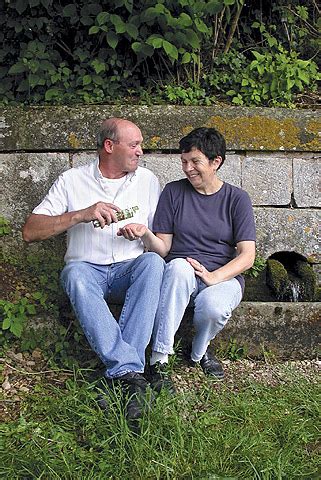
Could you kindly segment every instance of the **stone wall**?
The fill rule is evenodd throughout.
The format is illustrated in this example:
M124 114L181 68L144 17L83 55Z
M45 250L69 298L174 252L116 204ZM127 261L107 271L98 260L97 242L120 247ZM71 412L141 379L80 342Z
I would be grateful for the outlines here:
M314 262L317 270L320 260L320 256L317 233L320 204L319 185L320 147L320 113L312 110L300 110L227 107L123 106L81 106L72 108L62 107L50 107L6 108L0 109L0 156L3 179L2 186L1 215L9 220L14 225L14 240L6 239L6 244L12 244L15 250L25 248L20 242L20 228L26 216L41 199L58 174L64 170L88 161L95 156L95 134L102 119L111 116L121 116L133 120L142 128L145 153L140 163L156 173L162 184L183 177L177 152L178 140L193 128L201 126L215 126L225 135L227 142L227 158L220 172L221 179L245 189L250 194L254 207L258 234L257 253L265 258L278 251L294 251Z
M266 259L276 252L288 251L300 254L309 259L316 272L320 267L318 232L320 204L319 185L320 147L320 115L319 111L228 107L122 106L82 106L74 108L56 107L1 108L0 113L1 216L10 221L12 233L1 238L5 258L23 261L27 254L40 252L51 257L56 253L62 257L64 252L64 235L48 241L27 245L22 241L21 228L26 217L41 200L58 174L67 169L87 162L95 156L95 137L98 126L105 117L118 116L130 119L141 127L144 138L144 154L140 163L155 172L163 186L169 181L182 178L179 155L177 151L179 139L194 128L202 126L215 126L223 133L227 141L227 158L220 172L221 179L243 188L250 194L254 208L257 228L257 253ZM295 358L313 357L317 354L320 329L320 303L305 304L248 302L244 301L235 311L227 326L217 339L227 343L233 338L247 347L248 355L257 356L264 348L282 357ZM189 311L181 327L190 330L191 315Z

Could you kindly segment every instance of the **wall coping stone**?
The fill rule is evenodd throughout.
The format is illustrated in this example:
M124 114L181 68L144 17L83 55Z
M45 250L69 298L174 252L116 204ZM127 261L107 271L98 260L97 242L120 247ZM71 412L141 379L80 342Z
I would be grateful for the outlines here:
M177 150L179 139L194 128L203 126L210 127L215 126L226 138L228 151L238 150L255 151L309 151L316 152L321 151L321 111L311 109L301 110L294 110L282 108L265 108L222 106L193 106L155 105L151 106L141 105L80 105L78 106L12 106L0 108L0 151L77 151L95 149L95 138L98 127L103 119L114 116L130 119L141 127L144 138L144 149L160 151Z

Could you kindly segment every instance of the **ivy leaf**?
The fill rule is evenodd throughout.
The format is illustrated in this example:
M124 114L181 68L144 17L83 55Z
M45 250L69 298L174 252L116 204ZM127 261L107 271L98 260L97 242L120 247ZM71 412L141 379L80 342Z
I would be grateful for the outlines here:
M100 30L101 29L97 26L96 25L92 26L89 30L89 33L90 35L98 33Z
M211 30L201 19L197 18L195 20L195 24L197 28L198 31L205 34L209 35Z
M163 43L163 38L159 36L153 35L152 35L147 39L146 43L153 46L153 47L157 49L162 47Z
M75 4L69 4L63 8L63 16L69 18L77 16L77 9Z
M163 47L168 56L173 59L176 60L178 59L178 51L176 47L176 46L165 40L164 39L162 46L163 44Z
M127 24L126 25L126 30L129 36L134 39L136 40L138 36L138 28L133 23L129 23Z
M92 79L90 75L84 75L82 81L83 86L89 85L92 81Z
M15 7L15 8L19 14L21 14L27 9L28 5L26 1L24 0L17 0Z
M131 46L131 47L136 54L138 55L140 54L144 56L152 56L154 52L154 48L151 46L144 43L138 42L134 42Z
M8 74L13 75L25 72L27 69L25 65L21 63L16 63L9 69Z
M183 64L190 63L191 59L191 54L189 52L185 52L182 57L181 62Z
M11 324L11 322L9 318L7 316L3 321L2 325L2 329L5 330L9 329Z
M116 33L112 31L109 31L106 36L107 40L107 42L111 48L115 50L116 47L118 43L118 35L116 35Z
M194 49L198 50L200 46L200 42L198 37L194 31L190 29L187 29L186 32L186 37L188 42L193 48Z
M96 18L98 25L102 25L106 23L109 18L109 13L104 11L100 13L99 13Z
M110 20L114 26L115 28L116 33L119 34L124 33L126 30L126 25L123 21L119 15L115 15L113 14L111 15L110 16Z
M298 71L298 76L300 80L301 80L307 84L309 84L310 79L308 74L305 72L301 70Z
M18 319L12 323L10 327L10 331L17 337L20 338L23 330L23 322L20 320Z

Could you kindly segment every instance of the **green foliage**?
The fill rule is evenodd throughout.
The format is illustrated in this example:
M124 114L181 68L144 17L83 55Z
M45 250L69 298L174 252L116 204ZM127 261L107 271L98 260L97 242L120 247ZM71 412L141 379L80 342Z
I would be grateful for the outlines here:
M256 278L260 273L260 272L264 270L266 266L266 260L258 255L255 258L253 266L245 272L244 273L249 276L252 277Z
M203 2L196 0L143 0L86 1L14 0L0 4L0 61L0 103L5 104L25 103L48 104L143 102L147 103L166 102L188 105L210 105L219 99L243 105L293 106L299 93L315 91L318 77L317 58L319 48L318 13L315 2L310 0L303 6L296 0L290 4L282 0L262 3L239 0L207 0Z
M235 85L234 89L229 90L225 93L232 98L232 103L239 105L264 105L284 107L289 106L293 106L293 102L295 94L303 92L308 85L311 91L316 91L317 85L317 81L321 78L318 72L317 66L315 62L311 60L301 60L296 52L289 52L279 46L275 52L270 52L266 51L262 54L255 50L252 51L255 58L245 69L239 83Z
M236 338L232 338L227 344L225 344L221 342L219 346L216 350L218 356L229 360L236 361L246 357L247 355L248 349L243 345L238 344Z
M11 233L11 229L10 222L6 219L5 218L0 216L0 237L6 235L10 234Z
M73 372L56 372L45 382L36 384L33 393L21 401L22 406L20 415L12 416L7 415L2 424L3 442L1 469L4 478L115 479L220 479L318 479L319 455L319 446L320 389L317 381L308 381L294 371L282 375L282 381L272 387L254 380L252 376L246 376L231 389L231 384L218 387L211 382L204 382L196 388L191 388L171 397L165 394L158 397L153 404L151 413L146 413L142 423L142 434L131 433L127 426L122 403L116 394L111 394L108 400L109 410L105 413L100 411L95 400L97 392L95 383L87 381L88 373L77 370ZM58 379L67 377L63 385L57 387ZM275 380L280 378L279 372L274 370ZM49 382L51 377L54 382L52 386Z
M0 317L1 327L3 331L8 331L16 337L20 338L28 318L29 317L35 315L37 312L37 307L45 307L47 298L42 292L34 292L23 297L16 301L0 300Z

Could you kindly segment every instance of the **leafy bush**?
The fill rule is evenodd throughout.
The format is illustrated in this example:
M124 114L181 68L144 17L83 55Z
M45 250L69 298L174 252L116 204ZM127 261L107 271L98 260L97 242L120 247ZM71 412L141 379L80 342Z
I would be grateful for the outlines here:
M242 0L208 0L201 2L197 0L115 0L111 1L61 0L15 0L0 3L0 60L0 100L1 104L30 103L36 104L115 103L127 101L152 103L164 101L189 105L214 103L217 99L232 100L235 104L258 105L292 105L298 92L316 90L318 42L317 18L318 10L313 0L302 6L298 0L290 3L280 0L273 2L249 2L249 6Z

